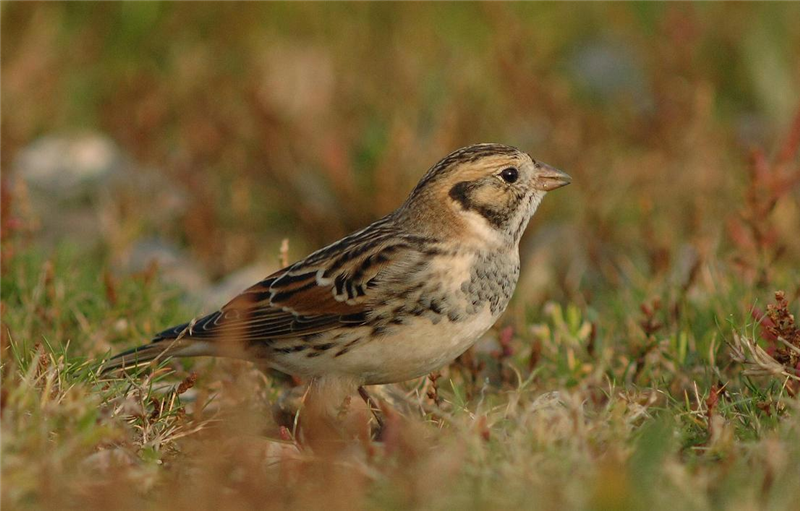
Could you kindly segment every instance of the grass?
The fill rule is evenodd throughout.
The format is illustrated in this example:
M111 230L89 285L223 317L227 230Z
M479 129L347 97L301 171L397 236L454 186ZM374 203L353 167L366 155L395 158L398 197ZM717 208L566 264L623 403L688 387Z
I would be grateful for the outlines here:
M316 457L294 441L292 430L275 422L272 410L292 384L268 376L245 363L226 361L163 364L162 369L118 379L99 379L93 362L115 348L192 314L176 292L160 285L157 272L114 279L80 263L72 249L59 248L48 258L17 250L6 264L3 282L3 504L16 509L128 508L171 509L277 507L450 508L637 509L791 509L800 493L795 475L800 463L798 403L791 364L781 373L759 371L729 346L739 336L767 346L776 338L750 318L750 311L728 308L742 296L769 301L769 293L740 283L722 270L705 267L698 271L690 293L664 283L658 298L639 303L634 292L584 308L552 302L522 318L510 318L471 353L434 377L394 389L405 396L405 417L391 412L384 442L365 442L343 460ZM790 338L789 305L780 300L769 308L786 339ZM797 279L795 268L779 275L787 286Z
M800 117L788 91L796 90L796 4L390 5L249 4L238 9L217 5L4 3L2 61L2 352L2 505L11 509L503 509L748 509L791 510L800 499L800 408L796 351L800 299L800 204L798 200ZM212 282L256 262L276 267L369 222L398 204L425 168L448 150L480 139L512 142L572 174L574 184L547 197L522 243L522 280L507 313L474 349L430 377L383 389L387 426L380 442L362 438L339 456L316 455L299 442L293 414L303 383L232 360L171 360L123 378L100 378L95 362L200 313L199 296L169 279L176 270L152 265L131 270L124 263L141 238L169 240ZM86 207L97 215L91 231L54 232L15 163L15 155L42 135L88 129L110 136L134 163L133 177L109 201L94 196L58 204L61 217ZM605 89L579 62L622 58L622 89ZM302 88L312 68L315 89Z

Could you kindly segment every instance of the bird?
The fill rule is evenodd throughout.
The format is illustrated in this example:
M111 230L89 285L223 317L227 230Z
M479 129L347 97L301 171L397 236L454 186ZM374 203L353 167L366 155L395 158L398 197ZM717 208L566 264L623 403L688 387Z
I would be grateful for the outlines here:
M546 193L571 183L568 174L539 161L515 147L494 143L480 143L455 150L429 168L399 208L364 228L345 237L272 274L243 291L218 310L156 334L152 341L106 360L102 372L131 368L168 357L222 356L250 360L309 381L335 403L367 385L397 383L426 375L448 364L476 343L504 312L512 296L520 273L519 240Z

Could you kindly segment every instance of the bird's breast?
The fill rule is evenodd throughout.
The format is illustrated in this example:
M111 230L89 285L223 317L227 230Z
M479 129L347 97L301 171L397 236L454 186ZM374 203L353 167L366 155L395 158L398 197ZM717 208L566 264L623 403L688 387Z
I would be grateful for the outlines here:
M516 285L519 269L517 254L501 254L460 249L455 249L432 258L417 271L383 281L380 302L374 303L365 324L336 330L325 334L314 343L320 348L288 353L275 358L289 372L313 376L335 373L348 377L356 378L364 384L381 384L404 381L425 375L451 362L475 343L494 323L505 309Z
M383 304L375 307L370 324L370 331L338 358L342 369L364 375L367 384L398 382L425 375L449 363L469 348L490 328L505 309L511 297L519 275L519 263L516 253L504 254L462 250L431 259L424 272L410 277L397 292L390 293Z

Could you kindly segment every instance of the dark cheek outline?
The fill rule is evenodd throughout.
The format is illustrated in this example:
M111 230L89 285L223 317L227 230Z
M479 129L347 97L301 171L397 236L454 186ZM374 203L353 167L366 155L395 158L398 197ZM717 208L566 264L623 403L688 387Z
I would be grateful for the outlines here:
M469 210L474 211L482 216L493 226L498 229L502 229L506 227L523 196L514 195L514 200L507 203L504 208L498 209L483 205L474 203L470 197L471 191L477 187L476 183L464 181L458 183L451 188L449 195L452 199L460 204L464 210Z
M465 181L458 183L451 188L449 195L452 199L460 204L464 210L469 210L473 207L469 197L469 193L473 187L472 183Z

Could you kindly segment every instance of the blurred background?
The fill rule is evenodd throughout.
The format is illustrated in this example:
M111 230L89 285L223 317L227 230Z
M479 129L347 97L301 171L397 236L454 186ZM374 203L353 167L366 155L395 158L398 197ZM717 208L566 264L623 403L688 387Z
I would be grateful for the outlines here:
M800 358L779 339L800 339L792 318L800 298L800 3L512 3L0 2L1 144L0 279L0 413L4 509L274 509L514 509L645 509L791 509L799 500ZM390 388L420 420L390 424L385 441L366 444L364 462L315 465L295 444L299 381L269 377L248 363L196 359L123 379L98 379L93 368L101 357L148 340L156 332L214 308L260 278L395 209L429 167L454 149L477 142L509 143L570 174L574 183L547 196L523 237L521 279L509 310L481 342L435 375Z
M554 299L586 304L632 280L653 283L686 278L700 263L718 259L751 280L768 279L766 267L800 261L798 199L779 202L766 234L747 223L747 193L754 186L753 162L778 159L798 107L800 4L792 3L371 4L273 3L2 3L2 167L4 260L15 252L71 245L83 262L122 273L142 272L157 265L163 277L212 306L278 267L281 240L288 237L290 261L371 222L399 205L425 170L453 149L477 142L501 142L517 146L572 175L575 184L548 196L523 240L523 269L518 304ZM763 263L770 234L783 245Z

